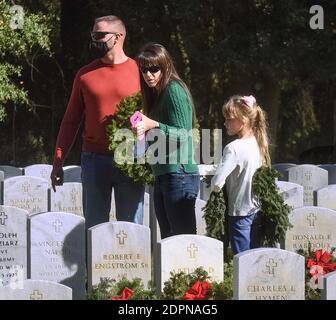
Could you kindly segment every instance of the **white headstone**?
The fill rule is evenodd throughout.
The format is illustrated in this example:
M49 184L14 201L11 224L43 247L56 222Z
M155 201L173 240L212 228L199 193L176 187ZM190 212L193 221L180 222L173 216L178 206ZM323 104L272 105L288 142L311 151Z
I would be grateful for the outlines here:
M234 279L233 283L234 295L234 300L304 300L305 286L305 262L304 257L298 254L280 249L270 248L259 248L242 252L234 256Z
M323 165L319 165L319 167L328 171L328 181L329 185L334 184L336 184L336 164L325 164Z
M170 277L170 272L180 272L191 273L198 267L202 267L206 270L213 281L223 281L224 274L223 267L223 243L215 239L203 236L186 234L169 237L164 239L158 244L157 263L155 267L156 277L156 285L158 290L162 291L164 284Z
M323 207L331 209L336 210L336 184L332 184L334 185L329 185L326 187L319 189L314 192L314 203L316 206Z
M305 206L312 206L314 202L313 199L313 191L328 185L328 172L325 170L318 167L314 165L300 165L295 167L288 169L289 177L288 181L296 183L302 185L304 188L304 199L303 201Z
M15 207L3 206L0 205L0 287L15 282L22 280L27 278L27 224L28 212L24 210Z
M144 194L144 214L143 225L149 227L150 223L150 194L146 192Z
M81 177L81 168L82 167L73 165L71 166L66 166L63 168L64 174L63 178L64 182L76 182L80 183L82 182Z
M288 169L296 166L296 164L290 163L276 163L271 166L281 174L281 177L278 178L279 181L288 181Z
M36 177L22 176L18 176L4 180L4 205L10 206L14 206L28 211L30 214L44 212L48 211L48 182L44 179Z
M200 176L200 188L199 193L197 197L205 201L209 200L211 186L210 181L211 177L215 174L216 170L216 165L198 165L199 172ZM205 180L204 180L207 176L209 183Z
M124 277L130 280L137 277L141 279L146 287L151 279L151 255L150 232L149 228L145 226L128 222L108 222L93 227L88 230L88 287L91 288L99 283L101 278L110 278L118 280Z
M3 186L4 176L4 172L2 171L0 171L0 204L3 204Z
M2 165L1 167L0 165L0 170L4 172L4 178L7 179L15 176L19 176L23 175L23 171L22 168L13 167L13 166Z
M42 178L48 181L49 182L52 169L52 166L47 164L34 164L36 165L31 165L24 168L24 175L27 176L32 176Z
M5 287L0 288L0 300L72 300L72 289L64 285L49 281L41 280L35 280L27 279L22 282L19 286L15 287L9 285Z
M280 189L280 192L286 204L290 206L294 209L296 208L303 207L303 186L302 186L298 184L289 182L281 181L277 181L276 183L278 188Z
M110 215L109 213L110 220L108 221L113 222L117 221L116 214L115 198L114 194L114 190L112 190L111 199L111 204Z
M206 235L206 223L204 217L203 219L204 212L202 209L205 207L206 203L206 201L196 198L195 206L196 224L197 231L197 235Z
M48 213L37 214L30 217L30 237L31 241L30 256L30 278L34 279L54 281L71 287L73 291L73 299L84 299L85 295L85 233L84 218L78 216L73 214L60 212L46 212Z
M334 271L323 276L323 287L321 291L321 299L326 300L336 300L336 271Z
M205 201L209 201L208 200L210 196L211 190L211 184L206 181L205 181L201 179L200 184L200 193L199 198Z
M56 186L56 192L49 188L50 200L50 206L49 211L55 211L73 213L78 215L83 216L82 190L82 184L75 182L68 182L70 183L65 183L61 186Z
M326 208L310 206L296 209L289 214L289 220L293 227L286 232L285 249L296 252L297 250L302 249L306 251L308 250L308 243L310 243L312 250L322 249L330 251L332 247L336 247L336 211Z

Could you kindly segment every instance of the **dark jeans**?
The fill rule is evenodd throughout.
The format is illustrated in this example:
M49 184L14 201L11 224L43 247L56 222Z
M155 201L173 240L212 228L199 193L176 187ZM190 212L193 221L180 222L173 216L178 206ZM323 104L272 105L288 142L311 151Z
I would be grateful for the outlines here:
M260 231L261 231L260 224L260 219L259 212L257 212L247 216L229 216L228 222L229 226L229 232L231 247L232 251L234 255L239 253L250 249L259 248L261 240Z
M82 152L81 159L82 175L83 197L83 208L87 229L98 224L109 221L109 215L111 208L111 198L112 188L114 188L116 211L116 217L118 221L125 221L143 224L144 189L144 185L139 183L134 183L132 179L128 177L119 169L114 166L112 156L98 154L90 152Z
M170 236L181 234L196 234L195 202L200 186L200 177L198 173L185 173L182 167L178 172L161 175L157 177L154 186L154 203L156 215L160 227L161 237L163 239Z

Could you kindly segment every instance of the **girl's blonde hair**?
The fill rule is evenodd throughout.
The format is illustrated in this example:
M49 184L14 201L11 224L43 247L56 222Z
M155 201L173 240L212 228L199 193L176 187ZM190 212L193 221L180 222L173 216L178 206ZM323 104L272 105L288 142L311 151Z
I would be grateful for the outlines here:
M234 95L223 106L223 114L225 118L234 118L242 121L244 125L248 125L253 131L259 146L262 158L263 165L270 166L271 164L271 160L269 152L269 140L267 132L267 124L266 117L265 113L252 96L247 97L238 95Z

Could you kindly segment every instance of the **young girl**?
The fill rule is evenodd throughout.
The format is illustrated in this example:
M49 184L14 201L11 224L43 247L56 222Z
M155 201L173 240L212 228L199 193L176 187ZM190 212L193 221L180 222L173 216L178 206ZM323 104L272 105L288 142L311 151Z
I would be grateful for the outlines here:
M137 57L137 61L141 74L140 82L144 103L144 114L142 114L142 121L137 124L137 134L141 135L150 130L156 129L158 134L163 135L165 141L164 146L165 150L167 141L176 141L175 158L171 161L169 150L165 151L164 163L152 163L151 167L156 179L154 185L154 204L162 239L171 236L179 234L196 234L195 202L199 189L200 179L197 166L193 158L193 146L192 135L179 135L178 132L191 132L195 117L194 107L190 93L186 85L178 75L170 55L162 45L150 43L141 50Z
M227 145L224 149L221 161L212 180L212 190L218 193L225 184L228 197L228 211L229 215L228 219L231 248L234 254L250 249L260 247L259 223L258 214L259 208L256 200L253 195L252 184L252 178L257 169L263 165L269 166L271 162L268 147L268 139L266 129L266 122L264 113L253 96L233 96L229 100L223 107L223 114L225 118L225 125L228 135L232 136L237 135L237 139Z

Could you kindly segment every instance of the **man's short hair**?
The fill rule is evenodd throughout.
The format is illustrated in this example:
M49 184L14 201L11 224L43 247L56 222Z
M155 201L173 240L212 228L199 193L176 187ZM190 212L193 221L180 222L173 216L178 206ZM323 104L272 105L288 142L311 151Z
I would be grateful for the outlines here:
M122 19L116 16L112 15L107 15L109 16L105 16L99 17L95 19L95 23L101 22L102 21L109 22L113 23L118 24L122 27L121 28L125 30L126 33L126 29L125 24Z

